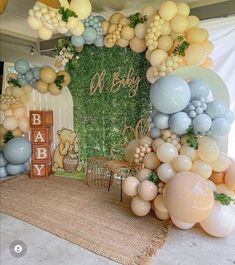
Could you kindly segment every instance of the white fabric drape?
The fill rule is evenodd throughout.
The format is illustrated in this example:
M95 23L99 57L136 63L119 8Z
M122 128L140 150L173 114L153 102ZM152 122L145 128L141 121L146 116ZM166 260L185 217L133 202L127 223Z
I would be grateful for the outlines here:
M222 18L218 18L207 20L201 21L201 26L209 31L209 38L214 45L214 50L211 56L214 62L212 70L216 72L225 82L228 88L230 96L230 108L235 114L235 15L230 17ZM235 159L235 122L234 120L229 136L229 141L228 154Z

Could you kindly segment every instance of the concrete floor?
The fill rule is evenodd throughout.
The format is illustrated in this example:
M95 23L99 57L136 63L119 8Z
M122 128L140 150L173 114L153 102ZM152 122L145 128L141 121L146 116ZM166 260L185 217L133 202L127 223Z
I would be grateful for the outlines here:
M106 258L97 255L78 246L22 221L4 214L0 214L1 222L1 255L0 264L3 265L102 265L115 265L116 263ZM227 238L219 239L207 236L198 226L190 231L184 231L174 228L171 229L168 240L164 246L153 259L152 265L231 265L235 264L235 232ZM27 251L24 257L18 258L11 256L9 252L9 245L16 240L21 240L25 242L27 246Z

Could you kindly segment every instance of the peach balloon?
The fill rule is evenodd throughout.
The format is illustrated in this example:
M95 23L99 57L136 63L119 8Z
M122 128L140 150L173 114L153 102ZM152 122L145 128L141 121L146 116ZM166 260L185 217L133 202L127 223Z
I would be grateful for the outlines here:
M53 83L56 79L56 73L54 69L48 66L44 67L43 67L40 72L40 76L41 80L47 84L49 84Z
M211 167L212 167L213 171L220 172L226 171L229 167L230 165L230 161L229 157L225 154L226 153L220 152L219 156L214 162L210 163Z
M179 151L181 155L184 155L188 156L191 160L192 161L196 160L198 158L197 151L196 149L195 151L195 149L191 147L186 143L187 144L185 144L181 147Z
M141 23L138 23L135 27L135 33L136 37L141 38L145 38L146 32L146 28L145 24Z
M155 170L161 163L157 156L155 152L151 152L149 153L144 156L143 163L146 168L153 170Z
M161 181L166 183L167 182L173 178L176 173L176 172L171 163L164 163L160 165L157 170L157 173Z
M157 148L162 144L166 142L161 138L158 138L154 140L152 144L152 149L153 147L154 152L157 152Z
M201 44L205 41L207 40L208 36L208 31L206 29L198 28L192 28L188 31L187 35L187 39L189 42L190 43L197 43ZM207 54L207 50L205 50ZM204 44L203 47L205 47Z
M29 132L30 128L29 127L29 119L25 117L26 118L21 118L18 123L18 125L19 129L23 132Z
M208 179L206 180L207 182L209 187L210 187L212 191L216 191L216 187L215 183Z
M16 117L12 116L9 116L5 118L3 122L3 124L4 128L10 131L11 131L17 128L18 124L18 119L17 121Z
M128 145L125 151L125 158L129 163L133 163L134 159L134 154L135 156L136 149L139 145L139 142L136 140L132 140Z
M169 21L176 15L178 11L177 8L176 3L172 1L164 1L160 6L159 10L159 14L164 20Z
M165 51L170 51L168 50L172 49L173 45L173 41L171 37L169 36L161 36L158 40L158 48L161 49Z
M218 193L222 193L226 194L232 198L234 198L235 196L235 192L228 187L228 186L222 183L223 184L216 185L216 188Z
M189 31L191 28L198 27L200 22L198 17L194 16L191 16L187 17L187 19L188 23L186 31Z
M142 216L141 217L146 215L150 212L151 208L151 203L148 201L146 201L142 199L138 196L136 196L132 199L131 204L131 208L134 214L138 216Z
M152 181L148 180L143 180L138 187L138 194L140 198L146 201L150 201L154 199L157 195L158 191L157 187Z
M229 167L225 173L225 183L230 189L235 190L235 162L231 162L231 163Z
M204 161L210 163L218 159L220 152L219 148L217 144L212 138L208 137L200 137L198 140L199 144L198 153L199 158Z
M214 204L213 208L211 212L207 217L207 218L203 220L200 224L204 231L211 235L215 237L224 237L228 236L232 232L235 227L235 215L233 210L231 206L225 206L223 205L219 202L215 201Z
M13 112L13 115L18 119L23 118L25 115L25 109L21 107L17 107L19 108L15 108Z
M210 164L203 161L199 159L198 159L194 161L191 169L192 172L196 173L202 177L206 179L207 179L211 176L212 172L212 169Z
M188 23L187 18L186 20L185 16L181 15L176 15L171 21L170 23L171 27L172 30L176 33L182 33L186 30Z
M173 159L178 156L178 151L176 147L173 144L169 143L164 143L160 145L157 150L157 156L160 161L167 163L172 162Z
M163 199L163 195L161 194L157 196L154 200L155 213L157 217L161 220L168 220L170 217L169 213L166 207L165 203Z
M185 51L184 61L189 65L198 65L202 64L205 60L207 56L207 54L204 48L201 44L195 43L191 44L190 43L189 49L188 47Z
M164 197L166 204L167 208L172 216L173 216L178 220L188 223L196 223L201 221L205 219L209 214L213 206L214 198L213 192L209 187L206 181L198 175L194 173L188 172L177 173L170 181L166 183L165 188L165 193Z
M170 215L171 220L176 227L181 229L184 230L190 229L196 224L194 223L186 223L181 221L177 219L171 215L171 217Z
M151 145L153 141L153 139L148 136L144 136L140 139L139 144L144 146L144 145L148 144L147 145L151 146Z
M207 57L204 62L200 65L201 67L210 68L213 66L213 60L209 57Z
M16 136L20 136L24 133L18 128L12 131L13 136L18 137Z
M151 67L147 70L146 75L146 77L148 81L152 84L157 80L157 77L155 77L153 71L153 67Z
M167 52L161 49L156 49L158 50L155 50L151 53L150 58L150 62L152 66L156 66L162 63L168 56Z
M224 182L224 178L225 174L224 172L216 172L212 171L212 173L210 177L210 180L216 184L220 184Z
M203 46L206 51L207 55L208 55L213 51L214 47L213 43L211 41L207 40L202 43Z
M190 13L190 9L189 6L185 3L178 3L177 6L177 13L186 17L188 17L189 13Z
M128 196L134 197L135 196L138 194L138 185L140 184L139 180L135 177L130 176L126 178L123 183L123 192Z
M126 40L129 41L134 38L135 34L135 33L134 29L129 26L124 26L122 29L121 33L121 37Z
M137 53L140 53L145 51L147 47L146 48L145 39L142 39L135 37L132 39L131 38L129 45L132 50Z
M178 172L185 171L189 171L191 169L192 165L191 159L188 156L184 155L179 155L173 159L172 163L173 167L177 173Z
M139 181L143 181L144 180L149 179L150 176L152 172L152 170L146 168L142 168L144 169L139 170L137 174L137 179L138 177Z

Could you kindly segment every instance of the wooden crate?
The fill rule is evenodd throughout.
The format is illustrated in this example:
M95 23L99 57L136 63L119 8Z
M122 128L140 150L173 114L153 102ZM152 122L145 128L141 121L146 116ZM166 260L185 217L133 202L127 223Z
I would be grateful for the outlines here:
M53 111L31 111L29 112L30 116L30 127L33 128L45 128L52 127L53 125Z
M31 131L31 141L33 145L35 144L40 145L38 144L43 144L50 145L52 142L52 128L32 128Z
M33 178L48 178L50 174L50 168L49 161L45 161L47 160L43 161L32 161L31 164L30 177Z
M49 161L51 160L51 149L50 145L47 145L33 144L32 149L32 161L34 161L35 162L44 160Z

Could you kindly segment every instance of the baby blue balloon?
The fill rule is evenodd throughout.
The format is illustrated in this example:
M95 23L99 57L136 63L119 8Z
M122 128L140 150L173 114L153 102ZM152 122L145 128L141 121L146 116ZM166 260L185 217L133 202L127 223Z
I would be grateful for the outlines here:
M214 119L212 123L211 130L212 136L218 137L222 137L228 134L231 128L230 123L229 121L223 118L218 118Z
M160 130L158 128L154 127L152 129L151 127L150 133L151 137L155 139L156 138L160 137L161 135Z
M189 83L191 94L191 100L193 100L197 98L204 97L204 98L208 97L209 93L210 93L210 89L208 85L204 81L197 79L190 81Z
M6 168L4 167L0 167L0 178L3 178L7 176Z
M97 37L97 33L95 29L91 27L86 27L83 34L83 37L86 43L90 44L94 43Z
M23 59L19 59L15 62L14 67L16 71L17 72L21 74L23 74L29 71L30 69L30 65L27 60Z
M228 110L226 110L225 114L221 117L227 120L230 122L231 125L235 119L235 115L232 111Z
M221 117L225 114L225 110L226 110L224 103L220 100L215 100L210 102L209 102L207 106L206 113L213 119Z
M41 68L39 67L34 67L32 70L33 76L36 80L40 80L40 72Z
M179 135L182 135L186 133L187 131L187 130L191 124L191 119L188 115L187 113L183 112L178 112L171 116L171 117L169 121L169 126L173 132L174 132Z
M71 38L71 42L73 46L78 47L79 47L83 46L85 42L83 37L81 36L72 36Z
M8 162L12 164L21 164L26 163L29 159L31 155L31 144L29 141L22 137L15 137L8 141L4 148L4 155Z
M172 114L178 112L182 110L188 105L190 98L190 89L186 81L183 79L177 76L172 75L168 75L163 77L162 77L152 84L150 91L150 99L153 106L158 110L163 113L168 114Z
M29 82L34 78L33 73L31 70L29 71L25 74L25 78L27 82Z
M102 46L103 48L104 44L103 37L99 37L101 38L96 39L95 44L96 46L101 48Z
M153 121L155 125L158 129L165 129L169 128L169 115L163 113L159 113L154 117Z
M7 161L3 154L4 153L0 153L0 167L2 167L6 166L8 162Z
M206 132L211 128L212 122L211 118L206 114L199 114L201 115L197 115L193 120L193 126L196 131L202 133Z
M99 22L101 22L105 20L105 18L101 16L95 16L96 20L97 18Z
M12 176L17 175L21 173L22 173L22 164L17 165L9 163L8 165L7 163L6 170L7 174Z
M18 82L21 86L23 86L27 84L27 81L21 78L17 78Z

